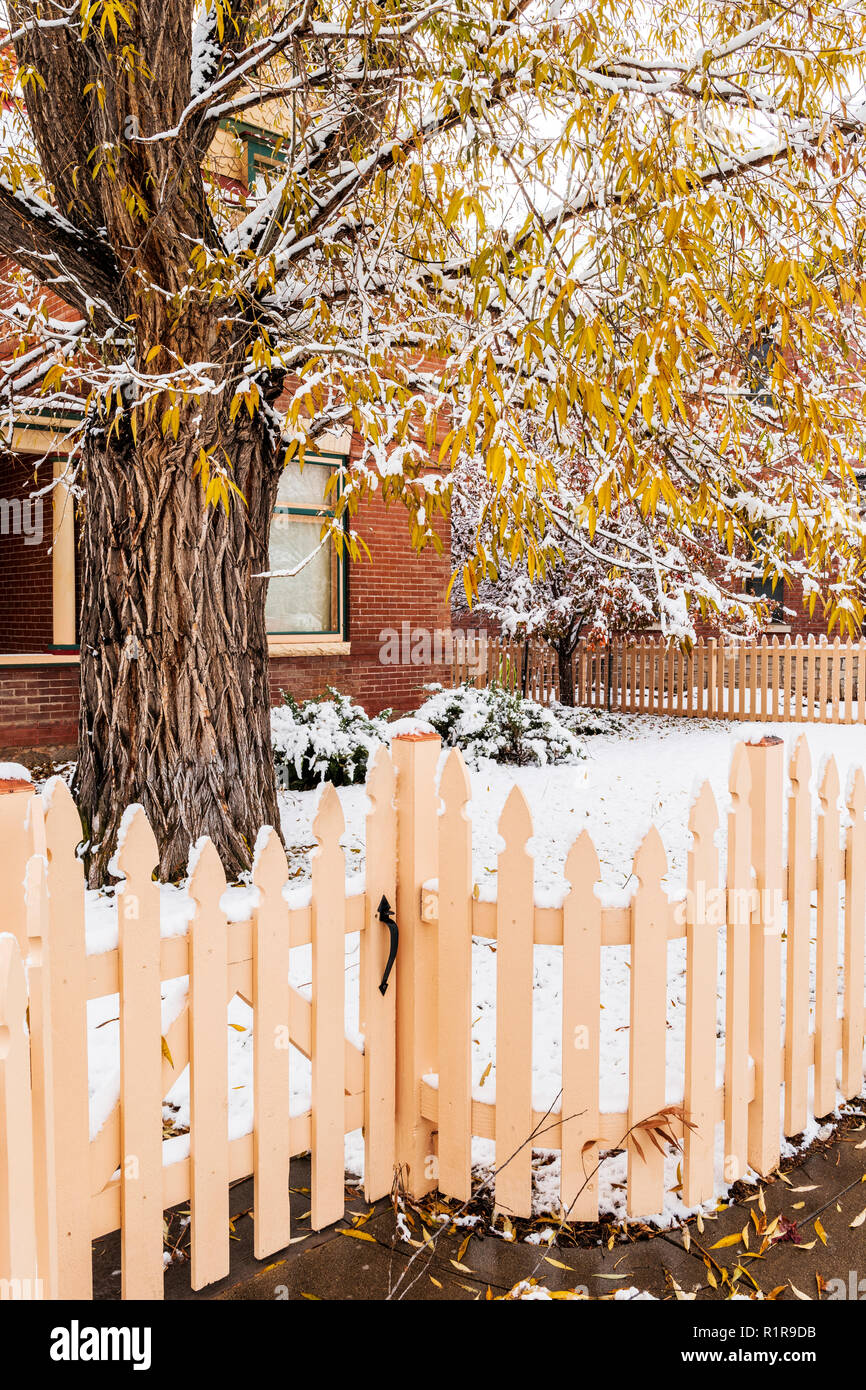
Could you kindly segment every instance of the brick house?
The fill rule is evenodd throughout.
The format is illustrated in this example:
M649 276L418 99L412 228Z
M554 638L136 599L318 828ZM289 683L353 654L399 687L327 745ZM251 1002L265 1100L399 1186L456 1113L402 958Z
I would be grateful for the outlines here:
M270 580L267 604L272 702L279 703L283 689L302 699L319 694L330 684L356 698L372 713L387 707L403 712L421 703L424 682L448 679L444 660L421 665L382 659L384 632L399 632L405 624L432 632L448 630L449 616L446 593L450 572L448 521L436 522L444 550L412 551L404 508L386 506L376 493L362 504L353 524L371 552L372 560L340 560L332 546L325 546L298 577ZM74 507L62 484L43 498L51 467L62 473L63 455L53 459L50 426L35 416L18 421L0 459L0 751L70 747L76 742L78 707L77 613L80 600L80 573ZM303 470L293 463L285 470L271 531L272 568L289 569L316 548L325 503L323 486L333 467L360 451L360 440L349 433L320 441L318 454L308 454Z

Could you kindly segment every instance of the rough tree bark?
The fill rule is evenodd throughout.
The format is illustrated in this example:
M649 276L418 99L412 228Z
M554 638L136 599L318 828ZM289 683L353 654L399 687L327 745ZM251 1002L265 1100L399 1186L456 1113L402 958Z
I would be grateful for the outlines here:
M553 645L557 660L557 664L559 687L559 699L561 704L571 707L575 702L575 692L573 662L574 653L576 649L576 642L558 642L554 641Z
M186 436L137 449L128 438L119 445L93 430L88 437L85 461L79 758L74 790L90 841L89 868L91 883L102 881L116 841L120 815L129 803L142 802L157 837L162 878L174 878L184 871L190 846L205 833L214 841L229 876L249 865L256 833L262 824L279 825L270 741L267 644L264 613L265 582L253 577L266 568L269 528L279 470L276 449L255 421L235 426L231 451L246 506L234 500L228 512L207 507Z

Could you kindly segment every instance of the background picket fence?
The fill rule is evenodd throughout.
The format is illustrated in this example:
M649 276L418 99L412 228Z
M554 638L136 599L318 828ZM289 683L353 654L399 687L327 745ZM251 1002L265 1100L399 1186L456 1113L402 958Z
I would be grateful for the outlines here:
M580 644L573 658L576 705L619 711L745 720L753 719L829 723L866 723L866 642L784 639L776 637L751 641L699 639L687 653L654 637L616 638L607 646ZM453 671L455 683L474 678L479 686L496 680L543 703L559 699L559 678L555 653L546 643L507 641L481 637L479 650L463 652Z
M664 1207L664 1160L648 1133L663 1127L683 1142L682 1197L691 1206L717 1192L716 1146L723 1135L724 1180L776 1168L782 1140L863 1090L866 782L858 770L846 796L844 829L836 764L828 761L813 805L809 749L801 735L787 774L781 740L738 745L731 766L725 875L720 875L715 800L707 783L692 808L686 908L670 903L663 885L668 865L658 830L651 828L634 857L635 892L628 906L604 907L594 889L600 877L597 853L586 831L571 846L564 869L569 890L561 907L537 906L528 843L534 828L522 791L514 787L503 809L496 901L479 901L473 883L469 779L459 751L450 751L438 782L439 738L403 734L377 756L368 784L366 894L346 898L339 797L326 786L316 817L310 905L292 908L285 899L286 859L273 831L260 835L253 877L260 896L250 921L228 923L219 903L226 883L217 855L206 840L193 855L189 891L194 912L185 935L161 936L156 847L142 810L130 812L119 862L118 947L86 954L79 821L67 789L57 779L40 798L24 787L0 798L0 861L6 892L6 932L0 936L0 1280L42 1279L45 1297L89 1297L92 1238L119 1228L124 1298L163 1296L163 1209L190 1200L192 1288L201 1288L229 1274L229 1184L254 1175L255 1255L266 1259L290 1239L288 1192L289 1158L308 1149L312 1157L311 1225L320 1229L344 1210L344 1133L364 1128L367 1197L389 1193L397 1164L415 1197L435 1188L462 1201L470 1196L472 1136L496 1140L496 1208L519 1217L531 1213L532 1147L561 1152L561 1205L569 1220L597 1219L599 1157L612 1149L627 1149L629 1212L644 1217ZM550 1113L532 1108L533 959L535 945L562 948L562 1090ZM614 946L630 949L628 1109L612 1114L599 1083L603 953ZM119 1101L98 1135L88 1135L87 1001L120 997ZM496 943L496 1101L472 1095L472 936ZM254 1126L251 1134L228 1140L226 1003L238 992L254 1009ZM686 942L685 1088L680 1112L666 1111L668 942ZM163 1162L162 1098L189 1062L192 1120L189 1157ZM360 1012L363 1052L345 1036L345 943L355 931L361 941ZM290 1115L288 1037L312 1062L312 1102L304 1115ZM165 1034L171 1063L161 1049L160 982L189 976L188 1006ZM392 987L379 993L389 936L375 914L383 893L395 907L401 939ZM312 998L305 998L289 985L289 950L312 944ZM724 1038L717 1040L717 1003L724 1000Z

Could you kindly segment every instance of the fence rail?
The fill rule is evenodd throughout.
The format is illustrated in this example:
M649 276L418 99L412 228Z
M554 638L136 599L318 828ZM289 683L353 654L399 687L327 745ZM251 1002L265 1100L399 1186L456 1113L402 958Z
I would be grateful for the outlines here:
M742 720L753 719L826 723L866 723L866 642L786 639L776 636L755 641L699 639L688 653L656 638L617 638L602 647L581 643L573 657L575 704L616 711ZM560 686L555 654L547 644L512 642L483 637L453 670L455 682L474 679L480 684L499 681L545 704L560 697Z
M39 1279L47 1297L91 1296L91 1239L119 1228L124 1298L163 1296L163 1209L191 1200L191 1287L199 1289L229 1273L228 1185L254 1175L255 1256L267 1259L289 1241L289 1157L310 1150L312 1226L323 1227L344 1213L344 1133L364 1129L366 1196L386 1195L399 1164L414 1196L435 1188L464 1201L471 1193L472 1137L496 1142L495 1205L517 1217L532 1211L532 1132L539 1147L561 1151L560 1201L572 1220L595 1220L599 1213L598 1159L613 1148L627 1150L628 1209L636 1217L659 1212L665 1199L664 1161L645 1131L666 1105L670 1072L668 942L685 942L685 1042L681 1110L666 1121L683 1144L682 1199L691 1206L717 1195L715 1159L723 1154L725 1182L778 1165L781 1141L863 1091L866 917L866 780L858 771L841 806L836 762L827 763L814 801L808 745L801 734L788 771L780 739L737 746L730 769L726 872L719 872L716 799L707 783L692 806L686 899L671 903L663 886L668 866L659 831L651 828L633 859L634 895L620 906L605 906L597 893L600 861L586 831L567 853L562 906L535 902L529 807L516 786L502 809L496 900L480 901L473 882L469 775L458 750L451 750L438 777L439 737L402 734L379 753L367 784L366 893L346 897L340 799L326 786L316 816L310 902L289 905L285 854L273 831L259 837L253 879L258 901L248 921L227 921L221 902L226 879L211 843L200 843L190 864L191 921L183 934L163 935L154 839L140 807L128 813L119 858L117 947L87 955L79 818L66 787L56 779L41 797L26 788L0 797L0 867L7 890L6 932L0 935L0 1292ZM548 1113L533 1104L534 952L540 946L561 951L561 1092ZM601 1025L607 951L630 951L628 1108L614 1109L602 1086ZM88 1118L87 1007L117 995L120 1033L118 1101L92 1138ZM251 1133L229 1137L226 1049L227 1004L237 993L253 1007L254 1113ZM496 960L495 1101L473 1089L473 936L491 944ZM190 1151L173 1157L163 1140L163 1098L190 1065ZM345 1030L345 943L360 935L359 1044ZM401 939L392 988L378 991L390 938L375 914L382 894L396 905ZM300 1115L290 1111L290 1043L313 1065L310 1103ZM160 1006L164 983L188 978L186 1004L165 1029ZM289 982L290 951L312 947L310 998Z

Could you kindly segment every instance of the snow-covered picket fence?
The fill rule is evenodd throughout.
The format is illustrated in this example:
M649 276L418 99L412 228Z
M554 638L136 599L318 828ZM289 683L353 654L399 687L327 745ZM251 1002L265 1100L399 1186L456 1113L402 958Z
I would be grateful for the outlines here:
M470 1196L474 1139L496 1142L495 1204L515 1217L532 1211L532 1149L559 1152L559 1204L569 1220L595 1221L603 1188L597 1166L603 1155L622 1150L629 1214L651 1220L663 1211L672 1179L668 1140L682 1144L681 1202L688 1209L710 1202L740 1177L774 1170L783 1144L863 1090L866 782L859 770L849 782L842 812L837 764L826 761L813 808L809 749L801 735L787 773L781 739L738 745L731 760L725 872L720 872L717 803L707 782L693 801L685 898L668 897L666 851L654 826L636 851L631 896L604 891L593 839L582 831L566 854L563 895L538 894L528 844L536 829L522 790L514 786L501 813L496 897L480 895L473 884L469 777L459 750L451 750L437 779L441 746L436 734L414 731L378 751L367 785L365 892L347 896L341 807L334 788L325 786L315 822L311 885L303 903L288 889L286 857L273 831L258 838L248 919L226 920L224 871L207 840L190 857L189 923L163 920L153 837L141 807L128 811L116 859L118 944L86 954L79 818L65 785L56 778L40 797L24 782L0 797L1 867L9 891L0 958L0 1045L0 1280L41 1279L49 1297L89 1295L91 1238L120 1229L124 1297L162 1296L164 1208L191 1201L191 1285L200 1288L229 1273L229 1183L254 1175L256 1255L264 1259L289 1241L288 1164L293 1153L312 1152L312 1225L322 1228L344 1213L344 1135L363 1130L365 1189L371 1200L388 1193L398 1163L413 1196L434 1189L459 1200ZM119 1089L95 1131L88 1117L87 1004L116 998L120 1021ZM225 1044L229 1003L239 995L252 1010L253 1106L246 1132L231 1126ZM607 1094L603 1017L613 977L604 957L628 953L628 1094ZM495 1069L487 1087L473 1086L473 991L478 945L495 963ZM550 1096L551 1059L536 1056L539 959L558 955L559 987L543 1004L556 1014L558 1094ZM163 1100L188 1067L189 1133L163 1138ZM669 1019L672 959L680 945L685 955L684 1031L674 1044ZM379 988L391 939L378 913L383 895L395 909L400 937L395 971L384 995ZM356 1030L348 1024L346 961L349 938L361 941ZM307 984L298 987L289 956L309 950ZM20 964L28 969L29 1067ZM534 1085L541 1066L547 1090L541 1105Z
M813 723L866 723L866 642L804 638L698 639L688 652L653 636L614 638L607 646L580 642L573 656L575 701L577 705L626 712L742 720L803 721ZM538 639L527 643L479 637L470 663L464 659L454 665L455 682L471 679L482 685L494 680L520 690L541 703L559 700L559 679L554 651Z

